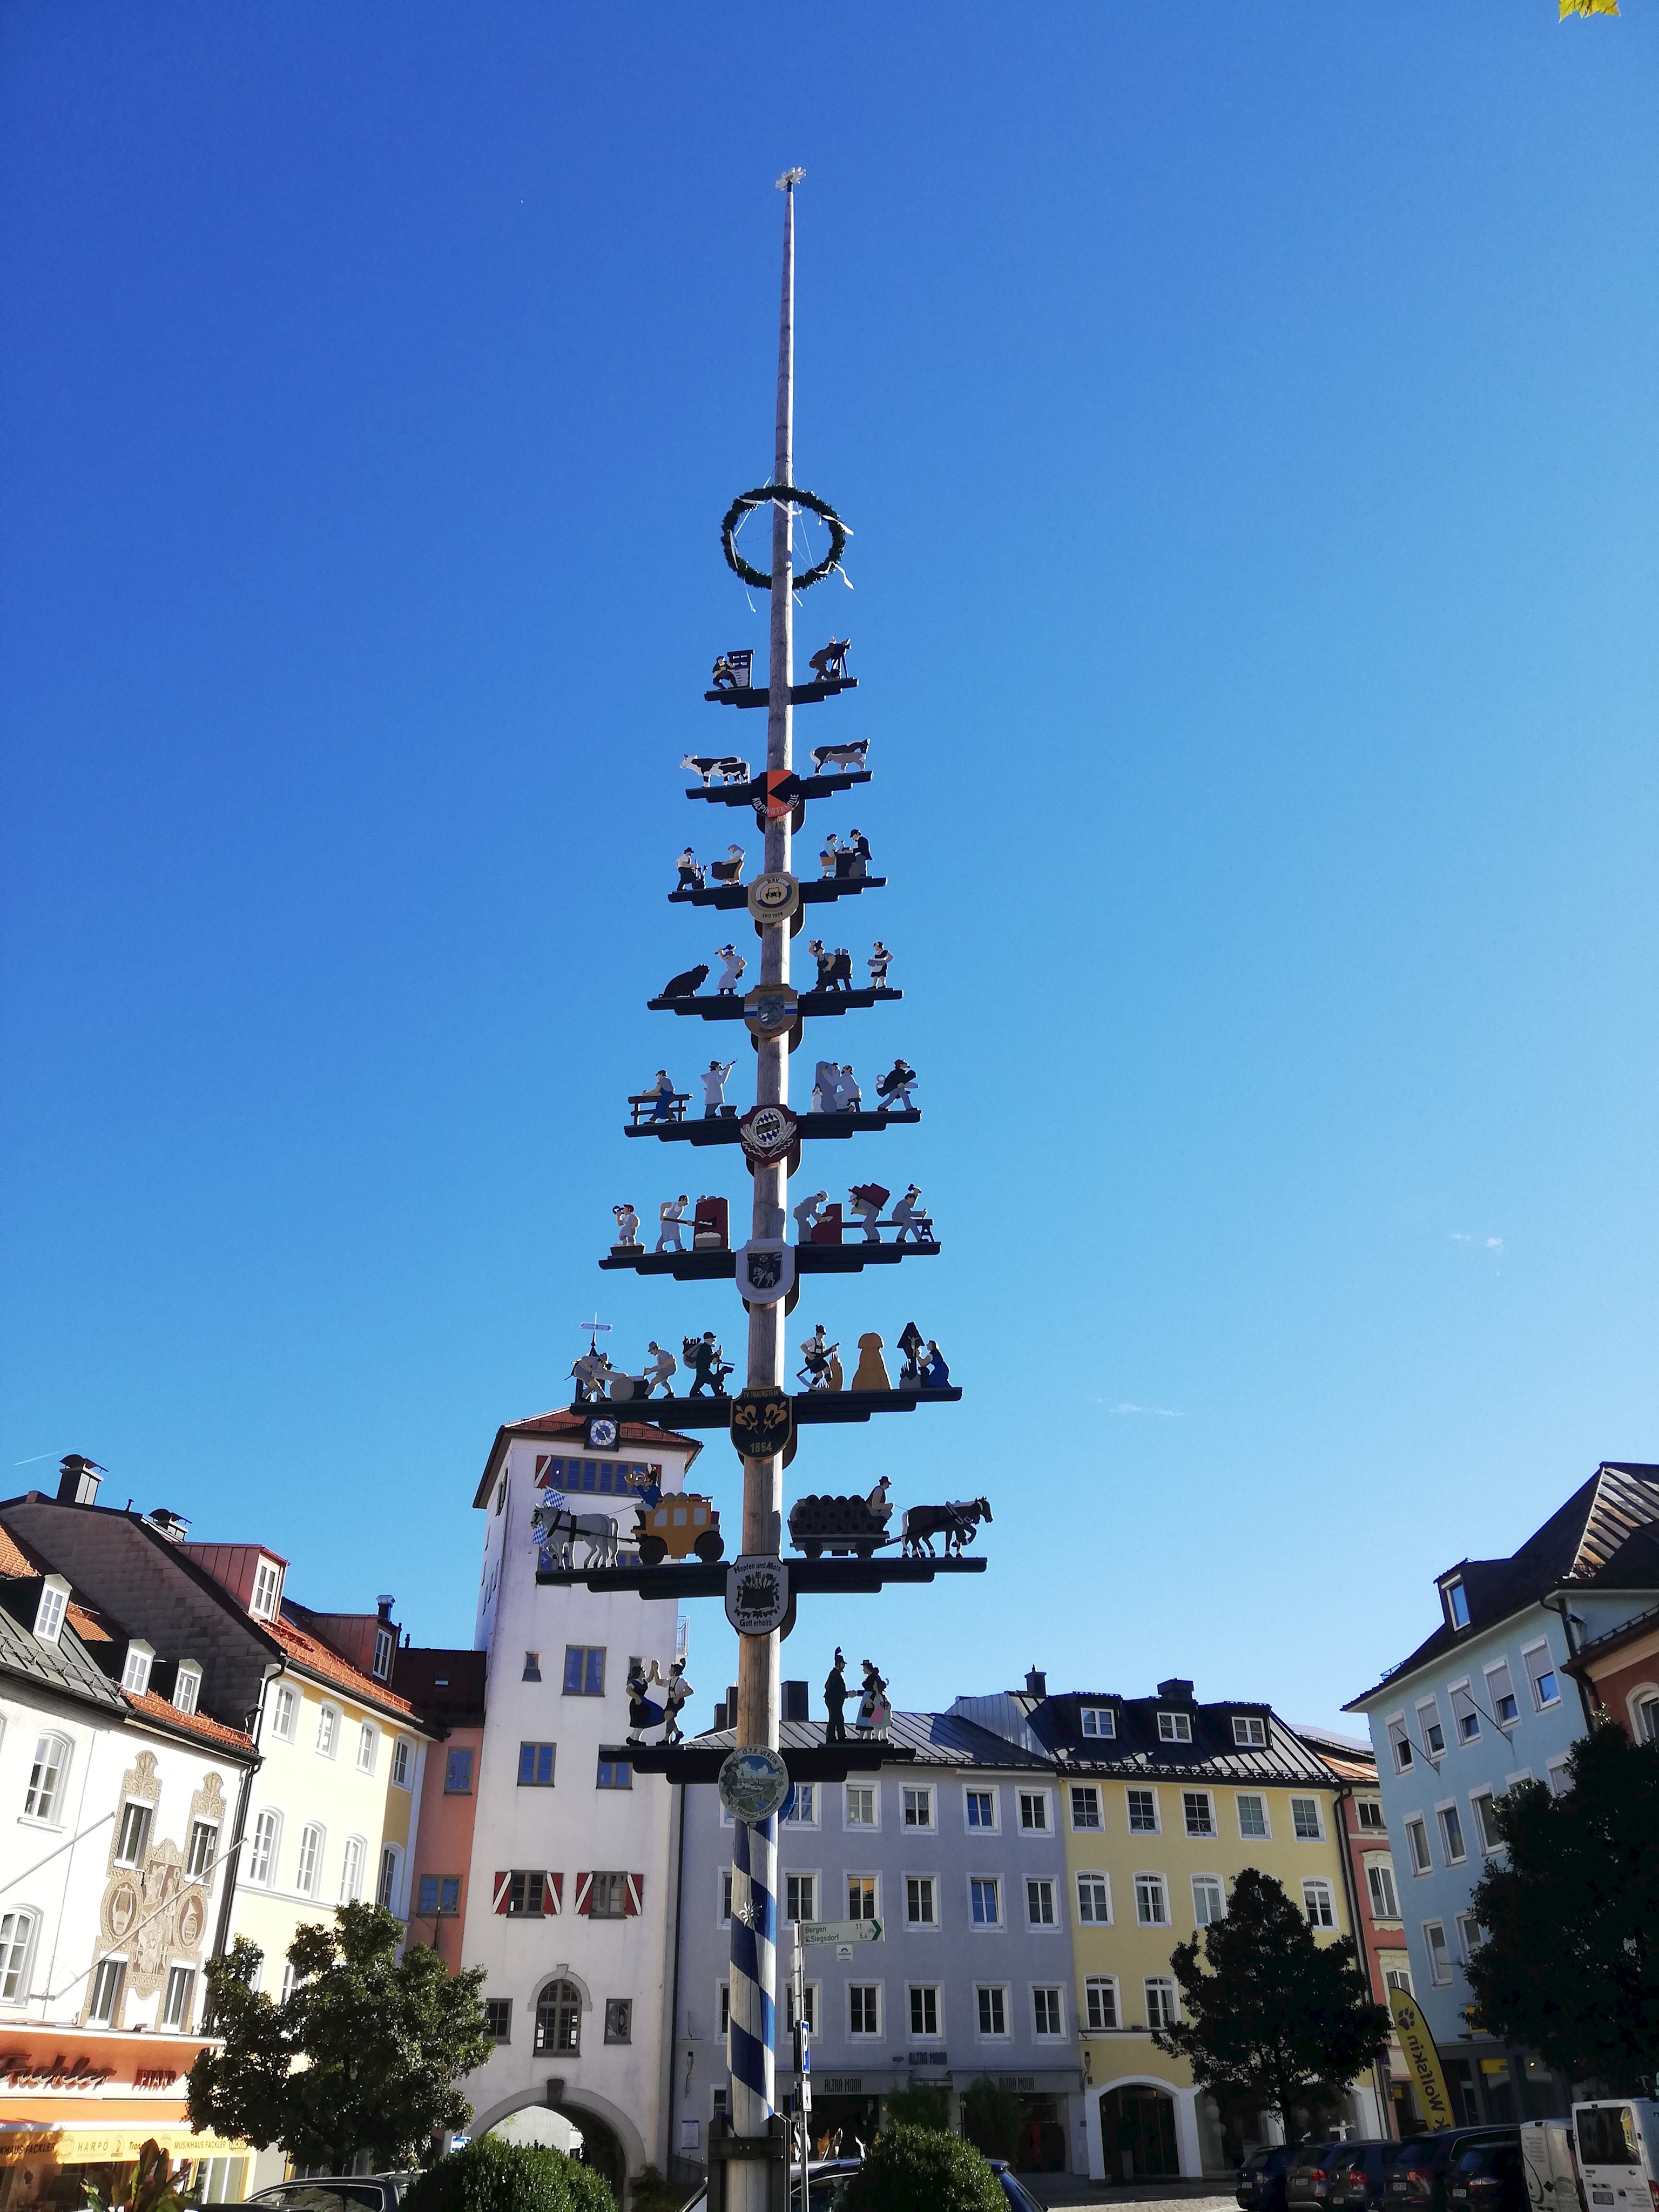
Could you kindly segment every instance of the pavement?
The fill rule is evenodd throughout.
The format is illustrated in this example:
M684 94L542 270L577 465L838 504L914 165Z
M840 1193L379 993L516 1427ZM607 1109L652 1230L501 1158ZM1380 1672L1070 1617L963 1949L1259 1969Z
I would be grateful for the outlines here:
M1051 2212L1077 2212L1078 2208L1090 2208L1090 2212L1115 2205L1136 2206L1139 2212L1237 2212L1233 2191L1213 2181L1151 2180L1139 2184L1116 2184L1092 2181L1086 2176L1028 2173L1019 2176L1024 2186Z

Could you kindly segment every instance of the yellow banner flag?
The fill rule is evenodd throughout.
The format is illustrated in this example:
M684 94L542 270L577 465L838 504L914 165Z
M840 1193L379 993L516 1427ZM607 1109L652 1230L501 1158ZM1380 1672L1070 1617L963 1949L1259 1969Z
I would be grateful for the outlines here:
M1564 21L1570 15L1606 15L1618 16L1620 13L1617 0L1559 0L1559 20Z
M1426 2022L1409 1992L1391 1985L1389 1991L1389 2007L1395 2029L1409 2069L1419 2106L1431 2132L1454 2126L1456 2123L1439 2055Z

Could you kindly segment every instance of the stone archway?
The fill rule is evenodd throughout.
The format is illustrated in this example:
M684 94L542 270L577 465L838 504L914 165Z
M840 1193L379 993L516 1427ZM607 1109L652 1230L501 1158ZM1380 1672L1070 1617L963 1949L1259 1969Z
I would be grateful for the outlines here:
M556 2102L550 2103L546 2092L522 2091L475 2117L471 2131L475 2139L498 2129L515 2115L544 2112L554 2125L544 2137L556 2148L567 2148L556 2139L561 2133L579 2133L583 2140L576 2155L605 2176L621 2205L626 2177L639 2172L648 2157L643 2140L629 2118L609 2102L574 2084L568 2092L561 2089ZM519 2140L527 2139L528 2129L514 2130Z

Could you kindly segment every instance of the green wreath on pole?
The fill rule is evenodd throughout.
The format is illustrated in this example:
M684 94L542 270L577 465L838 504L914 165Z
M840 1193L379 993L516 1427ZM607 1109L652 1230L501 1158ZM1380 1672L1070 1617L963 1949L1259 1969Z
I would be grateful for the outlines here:
M849 533L833 508L817 495L792 485L769 485L745 492L735 498L721 523L722 548L727 564L742 580L757 588L771 590L772 576L755 568L737 551L734 532L744 517L757 507L769 502L793 502L814 513L826 523L830 533L830 546L825 557L813 567L792 578L792 589L799 593L824 579L840 566Z

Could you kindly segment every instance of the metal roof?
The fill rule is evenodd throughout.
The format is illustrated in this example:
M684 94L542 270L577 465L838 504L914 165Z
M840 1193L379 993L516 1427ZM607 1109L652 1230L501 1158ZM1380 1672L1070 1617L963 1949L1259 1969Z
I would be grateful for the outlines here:
M914 1758L903 1761L904 1767L973 1767L1052 1772L1054 1763L1031 1754L974 1723L948 1713L894 1711L886 1740L895 1747L914 1753ZM784 1722L780 1728L780 1749L787 1763L790 1749L819 1747L825 1741L826 1722ZM702 1733L695 1741L708 1748L736 1744L735 1730L728 1729ZM849 1743L865 1744L865 1733L849 1726L846 1733Z

